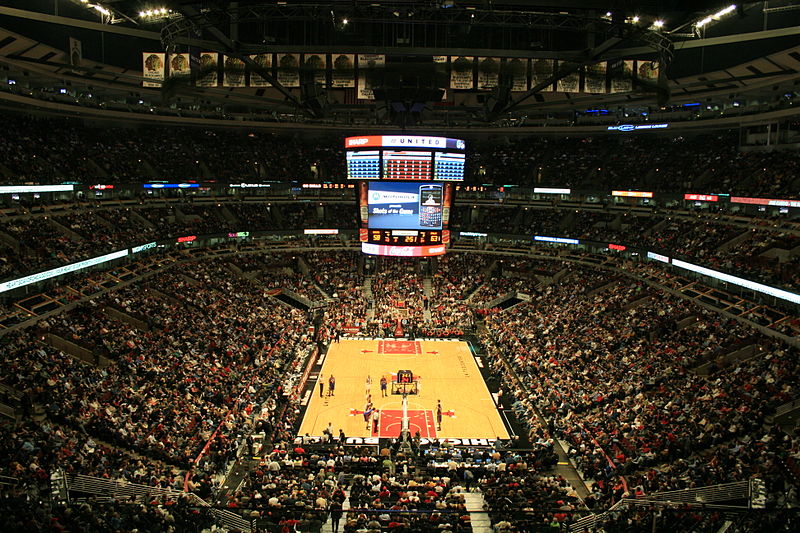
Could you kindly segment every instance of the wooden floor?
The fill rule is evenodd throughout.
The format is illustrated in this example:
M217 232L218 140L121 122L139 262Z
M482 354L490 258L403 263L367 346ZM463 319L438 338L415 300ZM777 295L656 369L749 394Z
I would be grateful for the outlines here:
M387 339L382 341L374 340L344 340L330 345L313 393L307 407L300 430L300 435L321 436L330 422L333 427L335 437L342 428L347 437L395 437L399 432L402 406L401 395L391 395L391 382L398 370L411 370L418 380L419 394L409 396L409 411L412 433L419 429L423 436L442 438L510 438L466 342L458 341L404 341ZM368 375L372 378L371 393L373 405L382 412L378 432L366 429L363 413L366 403L366 379ZM437 400L441 400L443 413L441 429L436 428L435 420ZM390 383L387 397L381 397L380 376L385 376ZM336 381L334 396L328 396L328 379L332 373ZM324 382L324 397L319 396L319 381Z

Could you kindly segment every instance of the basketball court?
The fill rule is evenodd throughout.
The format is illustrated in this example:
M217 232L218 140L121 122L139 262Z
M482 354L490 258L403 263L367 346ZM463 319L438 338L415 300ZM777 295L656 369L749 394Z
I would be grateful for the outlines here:
M458 340L406 340L394 339L358 340L345 339L330 345L319 371L311 376L312 390L304 397L305 411L299 435L321 436L330 422L337 437L339 429L343 429L347 437L368 437L391 438L399 436L403 417L402 394L393 394L393 388L397 391L416 389L417 394L408 394L408 416L411 435L419 431L422 437L435 438L508 439L509 434L468 344ZM372 416L367 424L364 414L369 391L373 405L380 413L376 432ZM332 373L336 379L334 396L329 395L329 379ZM398 382L398 371L402 380L408 380L405 370L411 371L412 386ZM441 401L442 420L440 428L437 423L437 401ZM381 376L387 379L386 397L381 394ZM324 395L320 397L319 382L324 384ZM366 377L371 376L372 384L367 388Z

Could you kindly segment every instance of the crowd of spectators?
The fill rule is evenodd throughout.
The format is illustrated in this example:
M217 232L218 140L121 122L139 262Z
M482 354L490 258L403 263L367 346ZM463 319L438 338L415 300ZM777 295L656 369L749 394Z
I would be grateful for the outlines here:
M346 181L341 137L305 139L294 136L249 132L245 127L237 130L205 130L198 128L162 128L158 127L118 128L84 126L76 119L38 118L6 113L2 119L17 135L3 137L0 147L6 180L19 183L32 180L45 183L73 180L133 182L151 179L238 181L260 179L288 181ZM691 137L617 136L572 137L564 138L535 137L467 142L467 182L530 186L556 186L588 189L641 188L671 191L711 188L717 192L763 195L796 194L800 156L797 151L740 151L737 132L697 134Z
M788 482L781 469L782 458L797 450L798 438L763 426L765 418L779 405L793 398L798 385L796 376L790 370L800 357L795 349L752 338L756 332L664 294L653 294L643 286L615 283L613 279L596 273L590 285L583 271L575 270L528 303L523 303L506 312L488 316L484 341L502 371L501 361L508 361L525 387L508 390L519 418L530 423L531 432L542 430L535 414L541 413L557 436L568 443L569 450L585 479L593 482L597 500L609 503L619 499L626 490L619 479L626 478L629 494L679 489L746 479L757 474L769 480L772 503L787 504ZM733 363L724 356L752 342L761 342L764 353L747 360ZM715 364L706 378L693 370L708 360Z

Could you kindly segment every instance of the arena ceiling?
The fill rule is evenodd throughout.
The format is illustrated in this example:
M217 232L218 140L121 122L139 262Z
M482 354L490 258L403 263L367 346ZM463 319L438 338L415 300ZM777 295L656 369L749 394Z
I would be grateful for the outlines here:
M141 52L158 50L184 52L194 49L242 56L270 52L386 53L385 100L366 105L321 92L285 89L275 78L268 91L199 89L181 92L180 101L241 112L295 113L309 120L369 117L390 123L390 99L425 100L426 90L438 86L435 72L425 58L441 55L553 58L579 66L623 58L661 62L663 73L650 84L640 84L635 95L565 95L532 86L521 94L504 94L499 89L483 94L462 94L455 109L444 110L462 125L493 124L539 114L573 113L599 106L661 107L671 102L725 94L725 98L767 101L796 91L800 66L795 58L800 10L791 0L739 4L717 19L712 16L729 6L729 2L676 0L500 1L433 0L425 2L401 0L375 1L288 1L284 2L151 0L9 0L0 9L0 28L6 30L0 48L0 59L13 76L23 71L33 86L69 86L77 92L91 91L95 98L137 101L153 96L141 89ZM64 50L70 36L83 42L83 69L69 69L50 54L37 54L40 49ZM425 120L435 123L443 113L427 101Z

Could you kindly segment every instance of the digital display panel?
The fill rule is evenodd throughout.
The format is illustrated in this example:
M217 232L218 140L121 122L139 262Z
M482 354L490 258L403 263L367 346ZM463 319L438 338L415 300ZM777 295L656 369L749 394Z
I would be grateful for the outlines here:
M382 178L390 180L430 180L432 176L431 167L431 152L413 151L384 151L383 156L383 169Z
M435 152L434 157L434 180L457 181L462 181L464 178L464 172L465 154L461 153L453 153Z
M431 230L442 230L444 205L443 200L443 185L436 183L423 184L391 182L370 182L367 194L368 222L368 229Z
M380 159L380 151L375 150L357 152L353 151L348 151L346 155L347 163L347 179L379 179L381 170Z

